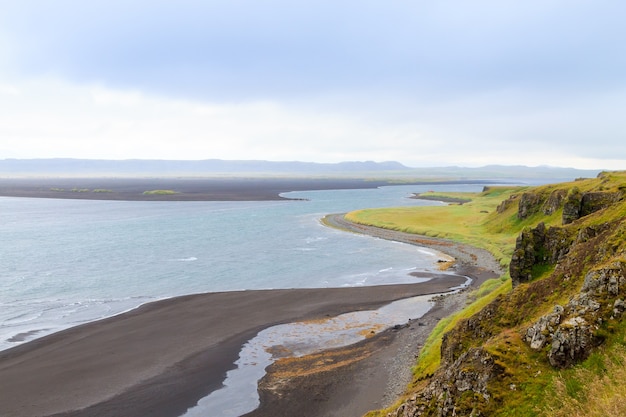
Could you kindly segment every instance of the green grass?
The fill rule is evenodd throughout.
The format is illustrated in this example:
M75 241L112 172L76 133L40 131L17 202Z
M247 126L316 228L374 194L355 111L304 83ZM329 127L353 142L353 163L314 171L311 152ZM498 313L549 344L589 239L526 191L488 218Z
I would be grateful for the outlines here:
M588 417L617 417L626 415L626 390L623 385L626 378L626 325L622 320L610 343L591 355L586 361L571 369L565 370L553 376L547 387L547 397L551 400L545 402L546 404L540 415L555 417Z
M493 215L501 201L516 193L522 192L520 188L512 188L496 187L481 193L450 193L450 197L459 198L465 198L472 201L461 205L406 207L375 209L367 209L350 212L345 217L352 222L434 237L450 239L483 248L489 251L504 265L508 264L514 245L516 236L523 226L516 224L515 210L510 209L506 216L497 216ZM502 217L507 218L502 225Z
M481 297L477 298L474 302L461 311L457 313L442 319L437 325L426 341L421 351L416 364L413 369L413 375L415 383L432 375L439 365L441 358L440 352L442 339L443 334L451 330L457 325L460 320L471 317L500 295L510 291L510 281L505 282L499 279L484 282L478 291L486 294Z
M177 191L169 190L151 190L149 191L144 191L143 194L146 195L169 195L178 194L178 192Z

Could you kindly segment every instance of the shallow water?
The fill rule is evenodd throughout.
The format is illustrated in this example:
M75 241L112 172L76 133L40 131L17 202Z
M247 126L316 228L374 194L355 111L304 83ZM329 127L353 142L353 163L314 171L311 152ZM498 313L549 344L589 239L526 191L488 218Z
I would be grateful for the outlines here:
M237 368L228 372L223 388L213 392L203 399L194 407L188 410L184 417L238 417L256 409L260 405L257 389L258 382L265 374L265 368L279 358L288 357L298 357L333 348L348 346L398 324L406 324L409 320L422 317L434 304L430 301L432 295L409 298L394 302L376 310L352 312L323 320L290 323L271 327L262 331L254 338L245 344L236 363Z

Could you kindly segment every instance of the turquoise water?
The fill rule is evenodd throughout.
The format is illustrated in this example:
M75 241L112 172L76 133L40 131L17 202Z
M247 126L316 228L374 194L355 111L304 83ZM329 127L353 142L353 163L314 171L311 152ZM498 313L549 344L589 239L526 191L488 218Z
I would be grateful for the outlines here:
M317 191L286 193L287 197L309 199L304 201L247 202L135 202L0 198L0 213L2 250L0 256L0 350L64 328L116 314L153 300L185 294L246 289L313 287L333 287L416 282L408 273L415 270L431 271L436 269L437 254L420 248L329 229L320 224L319 219L326 214L363 208L408 205L430 205L439 203L408 199L412 193L430 189L476 191L483 185L452 185L448 186L395 186L366 190Z

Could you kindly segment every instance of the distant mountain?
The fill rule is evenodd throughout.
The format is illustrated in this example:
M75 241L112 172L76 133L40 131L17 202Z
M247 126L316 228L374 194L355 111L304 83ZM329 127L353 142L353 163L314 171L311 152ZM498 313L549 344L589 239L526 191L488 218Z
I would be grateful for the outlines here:
M469 179L486 178L512 178L545 179L550 178L562 180L596 177L602 169L590 170L585 170L570 168L543 166L532 167L519 165L512 166L498 165L487 165L487 166L471 168L454 166L444 167L416 168L412 168L412 174L424 178L432 177L439 178Z
M224 160L216 159L189 161L173 160L97 160L75 159L6 159L0 161L0 174L21 175L126 175L184 175L199 176L221 174L308 174L373 172L390 171L405 171L411 169L398 162L391 161L385 162L363 161L327 163L300 162L296 161L284 162L257 160Z
M312 176L396 178L403 181L424 180L464 180L487 179L546 179L569 180L581 177L595 177L601 170L583 170L543 166L537 167L492 165L476 168L452 166L446 167L430 167L412 168L395 161L380 162L368 161L357 161L334 163L322 163L290 161L240 160L227 160L215 159L188 161L174 160L98 160L76 159L0 159L0 176L8 177L29 176L80 177L144 176L159 177L210 177L227 175L234 176L269 176L273 175L299 177L304 176Z

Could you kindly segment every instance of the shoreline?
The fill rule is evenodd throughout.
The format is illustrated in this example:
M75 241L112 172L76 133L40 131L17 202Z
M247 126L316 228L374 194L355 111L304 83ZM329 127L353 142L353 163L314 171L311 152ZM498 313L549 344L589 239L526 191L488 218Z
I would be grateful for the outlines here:
M399 183L390 178L375 179L368 177L346 177L336 176L306 177L294 175L261 176L252 174L244 176L229 175L205 176L149 177L132 176L88 177L73 176L67 177L8 177L0 175L0 197L44 198L57 199L130 201L284 201L299 200L282 197L282 193L301 191L350 189L370 189L383 186L406 185L479 184L488 183L483 180L444 180L432 182L416 180Z
M278 324L337 315L346 312L379 307L392 301L417 295L440 293L465 281L464 277L450 275L430 282L372 287L266 290L200 294L173 298L149 303L127 313L68 329L0 352L0 416L89 416L150 415L156 417L179 416L214 389L221 387L226 371L232 368L242 345L262 329Z
M434 297L435 305L419 319L413 319L403 326L396 326L368 339L347 347L329 350L319 354L288 361L277 361L267 369L266 375L259 383L261 406L244 417L271 417L279 415L297 415L305 417L360 417L370 411L391 406L404 393L412 378L411 369L415 362L421 348L439 320L460 310L466 305L468 289L477 289L486 279L500 277L505 272L490 253L481 249L447 240L398 232L352 223L344 219L343 214L332 214L324 217L321 222L327 226L346 231L430 248L455 258L452 268L457 274L470 277L472 281L469 286L455 293L444 294Z
M198 294L156 301L122 314L62 331L0 352L0 416L89 416L150 415L156 417L178 417L210 392L221 387L227 371L233 368L241 346L263 329L278 324L326 317L357 310L377 308L392 301L418 295L439 294L466 281L461 275L472 276L472 287L495 273L477 264L482 258L473 258L471 250L448 242L444 248L440 241L432 248L457 258L456 275L445 275L424 283L369 287L269 290ZM271 392L260 388L261 406L248 416L283 415L292 409L300 416L360 416L362 407L379 408L382 401L394 401L407 385L397 381L394 388L378 377L398 380L396 373L409 372L417 344L426 338L438 320L462 305L463 290L455 295L444 297L426 315L405 327L389 330L338 352L327 353L354 359L355 349L365 349L368 354L332 369L289 381L285 392ZM311 407L311 389L316 393L315 407ZM376 376L374 383L368 383L367 374ZM271 366L265 379L275 373Z

